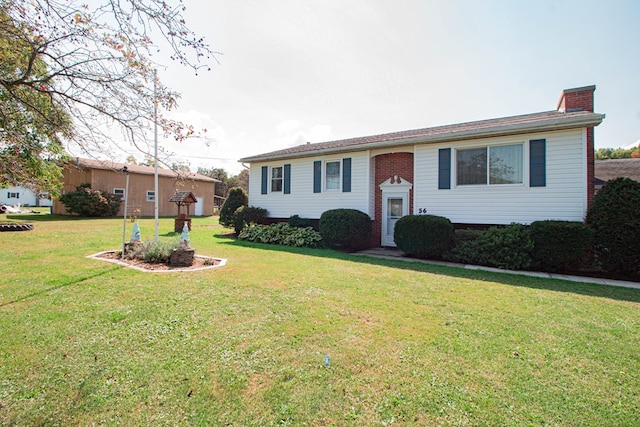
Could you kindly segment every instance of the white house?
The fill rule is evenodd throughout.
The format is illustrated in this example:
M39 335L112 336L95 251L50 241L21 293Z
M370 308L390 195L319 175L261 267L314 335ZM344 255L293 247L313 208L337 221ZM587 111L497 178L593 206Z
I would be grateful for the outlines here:
M447 217L458 226L483 226L516 223L528 224L534 221L548 219L582 221L593 196L594 166L594 129L606 116L593 112L594 86L563 90L556 110L487 120L304 145L244 158L239 161L250 164L249 204L267 209L272 220L285 220L296 214L303 218L318 219L325 210L340 208L353 208L367 213L373 220L375 244L394 247L393 228L397 219L407 214L429 214Z
M45 193L37 195L33 191L23 187L11 187L9 188L0 188L0 204L4 204L10 206L18 206L16 205L25 206L52 206L52 201Z

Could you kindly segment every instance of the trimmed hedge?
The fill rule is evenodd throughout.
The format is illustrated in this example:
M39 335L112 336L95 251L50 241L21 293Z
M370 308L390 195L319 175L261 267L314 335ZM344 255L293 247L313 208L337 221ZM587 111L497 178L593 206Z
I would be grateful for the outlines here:
M362 250L371 246L372 230L371 218L366 214L358 210L350 209L335 209L326 211L320 216L319 229L323 240L327 246L352 251Z
M531 254L533 249L533 244L526 226L514 223L510 225L501 227L492 227L482 232L474 239L463 241L452 251L450 260L457 262L495 267L514 270L526 270L530 268L533 262Z
M301 218L299 215L295 214L297 215L292 215L288 220L288 224L293 227L303 228L310 227L311 225L311 220L308 218Z
M441 259L453 248L454 242L454 228L450 220L443 217L431 215L408 215L399 219L396 223L394 231L394 240L398 248L408 255L420 258Z
M637 276L640 271L640 183L628 178L618 178L607 182L596 196L587 213L586 222L593 229L595 242L594 248L597 259L605 270L631 277Z
M277 223L269 225L250 225L244 228L240 233L238 239L254 242L284 245L296 247L308 247L312 248L321 247L322 236L311 227L302 228L300 227L293 227L286 223Z
M264 220L268 213L267 209L251 206L246 206L242 205L234 212L233 219L233 225L235 233L239 234L246 225L253 224L260 224Z
M587 260L593 244L593 232L590 227L581 222L547 220L543 221L536 221L531 224L529 230L533 246L532 256L535 267L550 272L560 272L575 271L587 264Z

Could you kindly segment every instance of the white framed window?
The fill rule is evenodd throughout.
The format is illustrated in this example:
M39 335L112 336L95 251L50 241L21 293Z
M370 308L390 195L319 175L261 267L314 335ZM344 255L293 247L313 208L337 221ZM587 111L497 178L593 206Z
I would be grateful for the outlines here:
M326 161L325 164L325 190L340 190L340 161Z
M7 192L7 198L14 198L19 199L20 197L20 193L18 192Z
M276 167L271 167L271 192L282 192L283 186L283 167L280 166Z
M147 191L146 194L146 200L147 202L151 202L155 201L155 192L153 191Z
M121 188L114 188L113 190L113 194L121 199L124 199L125 193L125 189Z
M524 166L524 143L516 144L460 149L456 150L456 169L457 185L461 186L468 185L488 185L523 184Z

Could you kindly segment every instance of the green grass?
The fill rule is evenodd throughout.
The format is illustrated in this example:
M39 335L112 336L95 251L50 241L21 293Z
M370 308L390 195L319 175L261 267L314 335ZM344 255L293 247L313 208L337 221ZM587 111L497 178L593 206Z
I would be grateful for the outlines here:
M640 402L640 291L357 256L326 250L295 249L239 242L224 235L215 218L194 218L190 239L198 254L229 259L225 267L197 272L153 274L136 271L85 257L100 251L120 248L122 236L122 219L73 220L55 216L12 216L12 220L35 223L34 231L0 234L0 425L365 425L504 425L621 426L638 425ZM160 219L161 239L173 239L173 218ZM140 220L143 241L154 236L153 219Z

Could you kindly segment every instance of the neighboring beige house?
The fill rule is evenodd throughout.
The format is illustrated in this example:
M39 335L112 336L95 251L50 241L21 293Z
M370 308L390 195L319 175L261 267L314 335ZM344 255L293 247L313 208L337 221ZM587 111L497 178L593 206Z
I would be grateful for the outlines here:
M155 216L154 168L150 167L79 158L66 164L63 169L63 194L74 190L82 184L89 183L92 189L100 190L109 193L125 196L126 178L123 168L127 166L129 177L129 193L127 201L128 216L137 209L136 215L141 216ZM166 169L158 169L158 216L176 216L178 208L170 199L178 191L192 191L198 202L192 206L192 214L196 216L209 216L214 214L214 205L215 185L218 180L198 174L179 172ZM58 200L54 200L52 212L56 214L68 214L64 205ZM124 205L123 202L118 215L123 215Z

